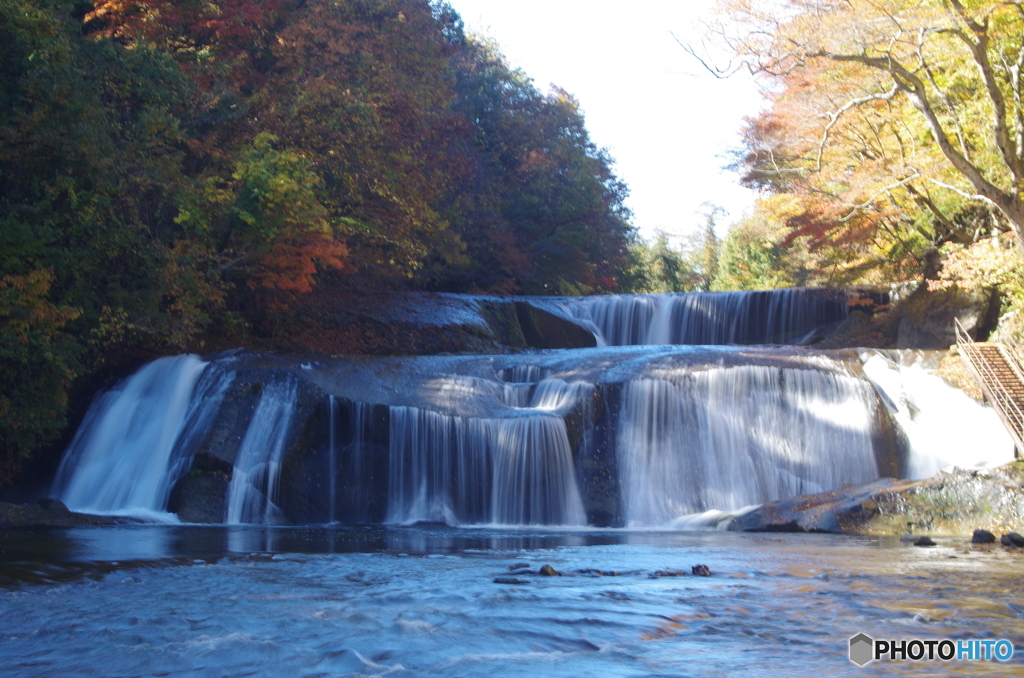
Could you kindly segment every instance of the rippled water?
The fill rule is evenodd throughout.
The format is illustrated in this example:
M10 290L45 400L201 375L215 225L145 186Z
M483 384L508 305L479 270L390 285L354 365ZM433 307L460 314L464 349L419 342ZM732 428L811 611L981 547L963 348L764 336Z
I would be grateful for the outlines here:
M924 674L1020 675L1024 667L1024 552L947 540L934 548L916 548L896 541L825 535L756 535L729 533L589 531L136 526L132 527L0 532L0 665L4 676L345 676L792 676ZM874 662L861 670L847 660L848 638L860 631L876 638L1006 638L1014 642L1016 655L1009 663ZM495 584L515 563L550 564L565 576L516 575L524 584ZM712 577L691 576L692 565L708 565ZM685 571L685 576L664 576L665 571Z

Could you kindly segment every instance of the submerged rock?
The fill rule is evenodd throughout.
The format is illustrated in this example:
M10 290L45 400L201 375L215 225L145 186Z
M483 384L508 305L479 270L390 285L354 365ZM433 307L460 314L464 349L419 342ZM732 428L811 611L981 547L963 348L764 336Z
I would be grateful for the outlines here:
M927 536L922 536L915 540L913 543L914 546L925 547L935 546L936 542Z
M505 577L503 576L494 578L493 583L501 584L514 585L522 585L530 583L526 580L514 577Z
M549 564L545 564L539 569L538 574L545 576L561 576L561 573L556 570Z

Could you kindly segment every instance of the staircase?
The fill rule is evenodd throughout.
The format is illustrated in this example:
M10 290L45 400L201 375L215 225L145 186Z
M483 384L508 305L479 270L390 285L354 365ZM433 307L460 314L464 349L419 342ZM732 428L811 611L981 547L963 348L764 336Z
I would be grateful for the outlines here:
M987 400L995 410L1013 439L1016 447L1016 454L1019 459L1024 455L1024 374L1017 358L1008 352L999 344L973 341L957 319L956 331L959 353L966 366L982 390Z

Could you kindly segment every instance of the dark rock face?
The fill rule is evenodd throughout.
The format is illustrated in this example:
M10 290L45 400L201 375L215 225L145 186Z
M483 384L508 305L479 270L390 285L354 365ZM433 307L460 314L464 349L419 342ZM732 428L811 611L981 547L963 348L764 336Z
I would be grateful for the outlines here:
M711 572L707 565L699 564L692 566L691 571L694 575L707 577L711 576Z
M588 348L597 346L595 335L566 319L536 307L525 301L515 301L514 304L521 331L527 345L532 348L549 349Z
M38 506L45 511L60 513L67 513L70 511L65 504L59 500L53 498L45 497L37 501Z
M930 292L922 288L911 295L901 306L903 313L897 338L897 348L932 349L946 349L956 343L954 321L958 319L974 340L984 340L995 325L998 318L998 300L991 291L978 290L970 291L954 287L946 290Z
M977 544L987 544L994 543L996 539L995 535L991 532L980 528L979 530L975 530L972 536L971 542Z
M173 487L168 504L168 512L176 513L182 522L216 524L224 522L226 515L226 498L230 477L222 473L204 473L195 471L181 478Z
M620 410L621 384L603 384L598 386L591 412L575 413L566 419L581 485L581 496L589 525L600 527L621 527L624 522L615 443L617 423ZM593 423L587 430L588 440L582 434L573 436L574 431L584 429L584 420L588 415Z
M138 522L132 519L119 519L72 512L61 502L54 499L45 498L34 504L15 504L0 502L0 528L18 527L23 528L48 527L63 527L93 525L111 525Z

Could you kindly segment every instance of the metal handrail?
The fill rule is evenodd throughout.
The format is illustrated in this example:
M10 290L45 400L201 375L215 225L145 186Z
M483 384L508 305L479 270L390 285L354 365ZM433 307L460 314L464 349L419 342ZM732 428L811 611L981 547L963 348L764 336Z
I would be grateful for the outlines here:
M985 394L1015 442L1018 458L1024 451L1024 441L1021 436L1024 432L1024 415L986 357L979 351L967 332L960 323L959 319L955 319L955 327L958 349L968 369ZM1020 371L1011 360L1006 360L1016 377L1024 384ZM1006 358L1006 353L1000 348L1000 355Z

